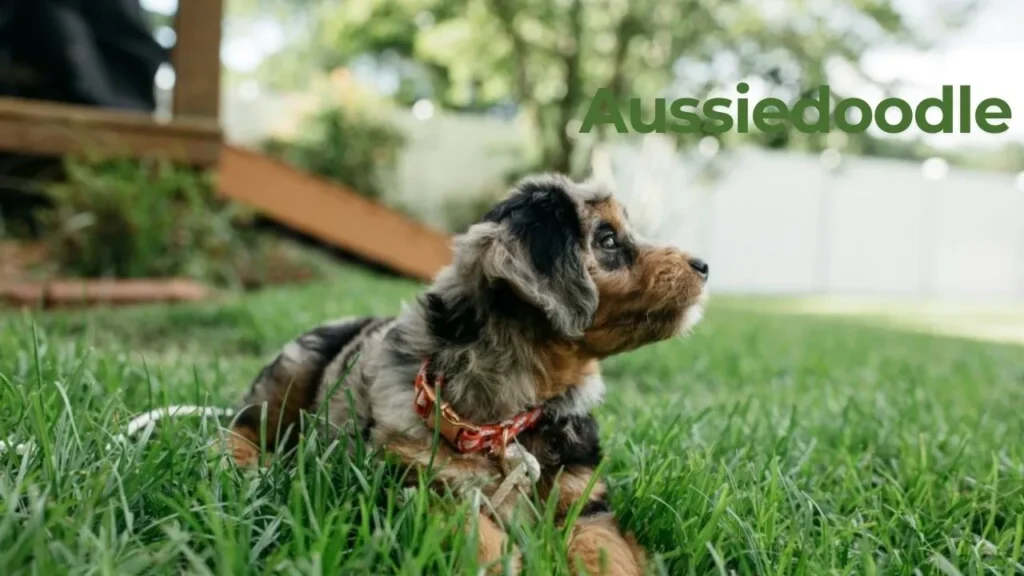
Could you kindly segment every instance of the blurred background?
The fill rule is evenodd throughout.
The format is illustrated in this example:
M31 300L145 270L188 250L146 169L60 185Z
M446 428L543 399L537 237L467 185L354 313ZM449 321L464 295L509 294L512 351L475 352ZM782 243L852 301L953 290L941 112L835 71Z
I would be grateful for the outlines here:
M1004 320L1024 316L1024 123L1014 118L1004 134L924 134L913 127L901 135L884 134L874 126L865 133L683 135L578 133L590 98L600 86L651 104L654 98L735 96L736 83L749 82L751 102L771 95L791 102L827 83L834 98L857 96L873 105L890 94L915 103L941 94L942 84L971 85L975 99L1002 97L1018 115L1024 108L1024 77L1019 73L1024 44L1014 24L1024 22L1024 4L1018 0L232 0L225 0L221 22L219 123L227 144L279 158L298 169L340 183L375 202L443 233L458 233L478 218L517 176L541 169L612 181L644 233L695 251L711 263L714 292L795 297L805 309L866 314L899 302L914 309L951 310L947 301L997 307L1002 333L1024 339L1020 322L1007 329ZM153 76L153 101L142 104L158 118L172 117L178 78L170 56L178 47L178 0L141 0L139 15L156 49L142 73ZM956 317L979 318L974 308Z
M639 98L732 95L737 81L749 82L751 101L770 95L791 101L826 82L836 95L861 97L873 104L890 94L915 102L940 94L942 84L971 85L976 98L999 96L1020 110L1024 103L1024 77L1012 72L1024 55L1024 42L1011 24L1024 21L1024 3L1013 0L949 1L919 0L449 1L286 1L230 0L221 57L225 68L224 124L229 140L255 145L271 135L295 136L298 116L323 103L311 88L322 81L331 97L360 97L392 106L391 119L407 137L384 197L419 213L432 224L456 229L465 224L444 209L456 198L487 194L510 173L549 168L584 176L601 161L650 234L688 246L714 263L713 288L726 291L800 293L878 293L889 295L1024 298L1024 124L1012 121L1005 134L923 134L914 127L898 137L874 129L863 135L754 134L674 141L666 137L606 137L606 156L594 154L595 141L577 132L593 91L602 86ZM172 14L175 0L143 0L148 10ZM173 75L157 77L169 88Z

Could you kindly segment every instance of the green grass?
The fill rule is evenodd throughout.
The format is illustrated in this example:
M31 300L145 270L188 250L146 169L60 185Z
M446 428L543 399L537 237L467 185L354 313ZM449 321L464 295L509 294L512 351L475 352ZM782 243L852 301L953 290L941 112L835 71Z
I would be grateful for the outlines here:
M750 300L713 299L705 324L687 341L666 342L605 363L610 399L598 414L608 455L607 471L620 519L656 557L657 567L665 574L1024 574L1020 552L1024 535L1024 348L899 332L832 319L757 312ZM408 502L401 499L393 477L368 454L348 456L311 438L292 467L276 464L264 475L225 468L210 444L218 437L217 422L190 419L163 422L144 443L106 451L105 445L134 414L167 403L233 404L264 361L297 332L330 317L356 313L390 314L414 294L418 286L347 270L328 284L274 291L210 305L29 316L0 316L0 436L38 441L36 452L0 454L0 563L4 574L296 573L311 574L470 574L473 569L473 544L460 529L469 521L465 504L421 491ZM565 573L563 533L549 522L515 530L529 574Z

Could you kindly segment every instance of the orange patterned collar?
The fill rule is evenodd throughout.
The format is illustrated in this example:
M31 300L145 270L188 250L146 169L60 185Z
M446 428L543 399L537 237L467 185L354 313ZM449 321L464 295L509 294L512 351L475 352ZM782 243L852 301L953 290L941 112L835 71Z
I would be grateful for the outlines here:
M435 417L437 395L441 390L443 382L443 375L437 375L433 384L428 381L429 360L424 360L415 380L415 408L417 413L425 422L429 428L434 429L435 422L440 424L440 434L460 452L469 453L490 450L492 454L502 456L508 443L520 433L536 425L542 414L543 408L539 406L498 424L478 425L462 420L447 402L442 402L440 406L440 419Z

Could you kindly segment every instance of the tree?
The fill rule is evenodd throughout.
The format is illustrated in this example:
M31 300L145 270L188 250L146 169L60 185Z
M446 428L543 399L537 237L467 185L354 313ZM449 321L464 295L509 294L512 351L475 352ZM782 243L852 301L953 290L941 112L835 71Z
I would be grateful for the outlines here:
M333 2L304 0L306 14L315 14L315 32L304 45L316 66L330 67L368 58L392 68L401 79L397 97L402 101L429 96L448 109L480 111L512 103L525 117L535 138L538 167L573 173L582 170L586 160L576 128L596 90L606 86L620 102L631 96L652 105L654 97L691 96L702 99L714 89L752 75L761 77L773 88L773 95L793 103L805 92L829 81L828 68L842 62L858 71L861 57L869 47L887 42L926 44L930 39L914 34L891 0L834 0L824 6L797 0L390 0ZM824 134L802 134L791 130L780 135L751 133L748 137L763 145L822 149L827 145ZM937 1L932 12L962 15L973 7L962 0ZM246 0L271 3L283 0Z

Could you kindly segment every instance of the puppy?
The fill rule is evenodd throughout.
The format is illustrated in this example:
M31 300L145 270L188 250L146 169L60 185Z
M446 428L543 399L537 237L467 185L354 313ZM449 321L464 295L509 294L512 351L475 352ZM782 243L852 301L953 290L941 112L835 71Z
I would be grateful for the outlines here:
M541 469L535 488L545 500L557 486L557 512L562 520L585 494L569 545L570 561L593 574L640 575L646 562L643 550L616 526L604 483L590 480L602 457L597 425L592 414L606 391L597 363L602 359L687 332L700 320L706 296L707 264L675 248L656 246L641 239L630 226L625 209L602 187L550 174L525 178L478 223L454 240L453 261L412 305L393 318L350 318L322 325L293 340L255 379L233 426L230 449L236 462L244 466L259 460L261 449L283 451L295 445L302 412L325 414L328 434L357 434L407 467L422 469L433 463L434 481L458 492L471 486L492 497L508 471L501 463L514 445L519 457L535 458ZM491 514L481 514L478 524L481 562L488 563L499 559L507 535L499 526L523 498L517 495Z

